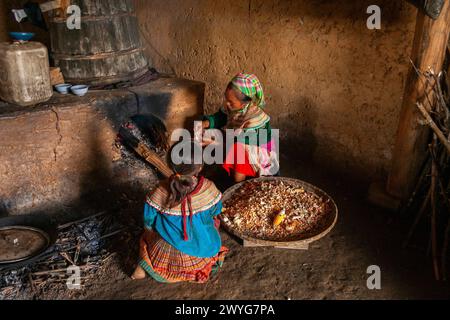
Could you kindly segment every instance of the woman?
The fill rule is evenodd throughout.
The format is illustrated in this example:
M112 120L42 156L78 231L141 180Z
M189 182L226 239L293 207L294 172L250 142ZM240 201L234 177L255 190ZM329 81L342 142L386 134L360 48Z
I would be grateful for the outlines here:
M195 151L201 152L201 148L198 144L190 142L191 146L191 153L185 156L174 164L173 151L178 144L171 148L171 167L175 173L169 181L163 182L149 195L146 202L144 215L145 231L140 243L140 262L133 275L132 279L142 279L148 274L160 282L171 283L184 281L202 283L207 282L211 274L221 267L226 253L229 250L221 245L221 239L214 220L221 212L222 208L221 193L212 182L199 175L203 167L203 164L194 164Z
M277 174L279 165L277 156L275 152L275 143L272 138L272 131L270 123L270 117L262 110L265 106L265 101L263 89L259 80L255 75L251 74L240 73L233 78L226 88L224 105L215 115L204 116L203 129L230 129L239 130L236 138L231 147L227 152L223 167L230 175L233 170L233 175L235 182L240 182L245 180L249 177L254 177L272 175Z

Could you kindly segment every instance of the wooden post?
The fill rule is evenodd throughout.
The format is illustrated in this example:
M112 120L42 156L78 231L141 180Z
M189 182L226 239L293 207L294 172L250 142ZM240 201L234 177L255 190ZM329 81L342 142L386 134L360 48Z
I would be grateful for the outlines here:
M427 104L426 93L427 87L424 79L418 76L413 66L411 66L407 80L394 152L391 170L387 185L387 192L396 197L401 198L407 197L413 188L417 176L426 154L429 135L429 129L421 125L418 120L422 118L417 108L417 102L421 103L429 109L431 105ZM439 19L435 20L427 17L420 9L418 13L412 55L412 60L414 64L420 71L425 72L431 68L437 75L442 69L450 32L450 0L446 0Z

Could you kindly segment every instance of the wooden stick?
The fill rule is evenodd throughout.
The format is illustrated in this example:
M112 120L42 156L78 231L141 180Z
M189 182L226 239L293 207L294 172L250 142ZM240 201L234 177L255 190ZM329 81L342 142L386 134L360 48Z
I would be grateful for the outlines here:
M424 164L420 177L413 192L408 200L407 204L401 209L400 214L400 215L404 215L407 212L414 202L418 194L423 182L428 175L429 171L431 167L431 161L429 157L428 157Z
M37 295L37 292L35 283L32 277L32 274L30 273L29 272L28 277L31 287L32 291L35 296Z
M431 231L430 234L428 238L428 241L426 255L427 257L434 256L432 255L433 241L433 235Z
M155 152L148 147L132 134L127 130L123 126L119 131L119 136L122 143L132 149L146 161L152 165L167 178L173 175L174 173L167 163Z
M56 274L63 273L67 273L67 268L62 268L64 269L59 269L51 270L41 271L33 273L32 274L32 275L37 276L45 275ZM91 266L86 265L84 266L78 266L81 270L85 269L89 269Z
M437 236L436 225L436 193L437 177L436 164L433 158L432 169L432 174L431 179L432 177L431 190L431 206L432 210L431 219L431 240L432 250L433 266L434 270L435 278L438 282L440 280L440 276L438 260ZM432 155L434 147L435 149L437 139L435 134L433 138L433 144L430 146L431 150Z
M437 90L437 94L436 94L438 98L439 104L443 110L443 111L445 114L445 123L448 124L448 121L450 117L450 113L448 107L447 109L447 104L445 100L444 95L441 84L441 80L439 76L433 75L435 78L436 86L435 90Z
M426 198L425 198L421 208L416 216L415 220L408 233L408 235L406 239L403 244L403 248L405 248L409 245L410 239L411 239L413 234L427 207L431 197L431 189L430 187L427 195Z
M138 147L134 149L136 150L136 152L140 155L148 162L157 168L164 176L168 178L174 174L173 170L168 166L166 162L161 159L157 154L142 143L139 143Z
M443 280L446 281L447 279L447 254L449 246L450 238L450 217L449 217L447 225L445 232L445 234L442 251L441 258L441 267L443 276ZM447 199L446 203L447 203L448 212L450 212L450 202L448 198ZM442 189L442 193L446 194L446 190ZM441 183L441 188L443 188L443 186Z
M431 152L431 158L434 163L435 163L436 167L437 181L441 190L441 194L444 199L446 206L448 206L448 207L450 211L450 200L447 195L446 192L447 192L444 186L443 182L441 178L441 171L442 173L441 166L440 167L439 163L445 163L445 160L443 156L439 162L438 160L433 152Z
M77 249L78 246L82 246L87 245L92 242L97 241L104 240L102 239L108 238L115 235L120 233L127 229L126 228L122 228L122 229L112 232L103 236L99 238L83 242L82 243L77 245L69 248L65 250L67 251L71 251L72 250Z
M108 212L104 211L96 214L95 215L84 218L71 222L68 223L63 225L58 226L58 229L61 230L71 227L73 225L81 223L89 220L106 214Z
M450 218L449 220L446 229L445 239L444 242L442 252L442 260L441 265L442 263L443 280L446 281L447 281L447 254L449 246L450 230Z
M441 270L442 280L447 281L447 252L449 247L450 235L450 215L445 232L442 250L441 253ZM449 211L446 212L450 212L450 200L447 194L447 190L444 185L440 174L441 170L438 162L433 152L431 155L434 162L436 166L436 171L438 183L441 192L440 192L444 200L445 205ZM445 161L443 158L441 161Z
M425 108L421 103L417 103L417 106L426 120L427 120L427 124L429 125L441 142L445 147L450 154L450 143L442 132L433 120L430 115Z
M79 255L81 250L81 246L78 244L74 255L74 259L75 265L78 261Z
M75 265L74 261L72 260L66 252L60 252L60 254L69 264L74 265Z

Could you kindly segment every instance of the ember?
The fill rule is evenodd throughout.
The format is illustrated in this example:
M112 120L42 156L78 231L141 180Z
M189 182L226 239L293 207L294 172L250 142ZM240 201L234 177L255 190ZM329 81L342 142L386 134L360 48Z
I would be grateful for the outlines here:
M329 199L325 199L312 192L307 191L303 188L283 181L264 181L254 182L250 181L246 183L235 192L232 197L224 203L223 219L239 232L247 236L263 240L276 241L286 241L315 235L328 225L332 206Z

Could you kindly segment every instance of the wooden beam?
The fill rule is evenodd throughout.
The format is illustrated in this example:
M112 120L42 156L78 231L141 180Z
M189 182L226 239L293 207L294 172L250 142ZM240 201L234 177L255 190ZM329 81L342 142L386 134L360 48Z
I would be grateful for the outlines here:
M398 129L391 170L387 185L387 192L399 198L406 198L412 189L426 154L429 135L429 128L422 126L419 122L421 116L416 106L418 102L431 109L431 107L426 98L427 90L426 80L418 76L416 70L411 66L407 80ZM412 55L412 62L422 73L432 69L437 75L442 69L450 32L450 1L445 1L441 14L437 20L433 20L420 11L418 13Z

